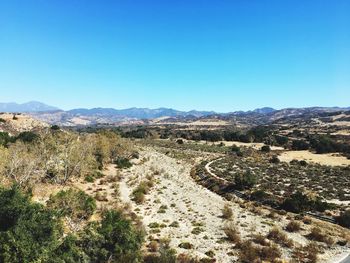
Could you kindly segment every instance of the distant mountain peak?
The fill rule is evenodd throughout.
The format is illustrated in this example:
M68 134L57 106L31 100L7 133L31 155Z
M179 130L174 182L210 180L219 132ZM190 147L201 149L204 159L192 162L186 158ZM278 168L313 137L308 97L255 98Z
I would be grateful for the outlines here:
M45 104L41 102L37 101L30 101L25 103L19 104L14 102L6 103L0 103L0 111L3 112L19 112L23 113L28 112L42 112L55 111L60 110L59 108Z
M263 108L258 108L254 110L253 111L253 112L262 114L266 114L271 113L276 111L276 109L269 107L261 107Z

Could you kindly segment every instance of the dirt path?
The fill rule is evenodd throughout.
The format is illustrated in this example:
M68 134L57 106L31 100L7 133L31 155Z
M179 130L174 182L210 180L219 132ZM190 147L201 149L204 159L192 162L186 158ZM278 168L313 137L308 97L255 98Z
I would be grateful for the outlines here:
M209 162L205 165L205 170L213 177L224 182L228 182L227 180L218 176L214 173L211 170L211 169L210 165L214 162L218 161L224 158L225 157L222 157L215 159Z

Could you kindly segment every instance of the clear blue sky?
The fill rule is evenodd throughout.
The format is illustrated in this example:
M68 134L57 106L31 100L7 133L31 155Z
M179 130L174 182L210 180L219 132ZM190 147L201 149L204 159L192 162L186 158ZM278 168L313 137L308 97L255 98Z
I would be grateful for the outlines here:
M310 106L350 106L350 1L346 0L282 0L201 0L152 1L140 0L91 1L65 0L0 0L0 102L37 100L66 109L81 107L170 107L182 110L198 109L213 110L221 112L252 109L264 106L271 106L276 108Z

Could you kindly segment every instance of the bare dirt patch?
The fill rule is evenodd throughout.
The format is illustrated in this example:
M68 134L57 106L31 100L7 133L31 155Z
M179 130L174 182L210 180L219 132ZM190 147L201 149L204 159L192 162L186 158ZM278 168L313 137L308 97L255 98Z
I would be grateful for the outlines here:
M339 166L343 166L350 165L350 160L345 157L341 156L338 154L316 154L306 150L302 151L287 151L282 153L279 157L280 160L285 162L289 162L295 159L298 160L304 160L308 162L310 162L317 163L322 165Z

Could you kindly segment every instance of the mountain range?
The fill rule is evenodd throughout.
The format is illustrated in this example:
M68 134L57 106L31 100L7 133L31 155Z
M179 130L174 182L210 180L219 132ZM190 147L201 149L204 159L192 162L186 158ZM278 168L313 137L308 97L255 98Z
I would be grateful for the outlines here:
M260 108L250 111L238 111L227 113L217 113L213 111L199 111L195 110L189 111L181 111L169 108L160 108L156 109L142 108L115 109L113 108L91 108L93 109L79 108L65 111L53 106L47 105L43 103L35 101L21 104L13 103L0 103L0 112L28 113L35 118L48 123L67 126L122 123L129 124L142 124L159 119L160 121L167 120L186 121L199 119L212 118L234 121L238 119L250 122L263 123L278 119L294 116L318 114L325 112L346 111L350 110L350 108L330 107L287 108L279 110L269 107Z
M19 113L32 112L36 112L53 111L60 110L59 108L47 105L43 103L36 101L31 101L26 103L20 104L14 102L6 103L0 103L0 112L14 112Z

